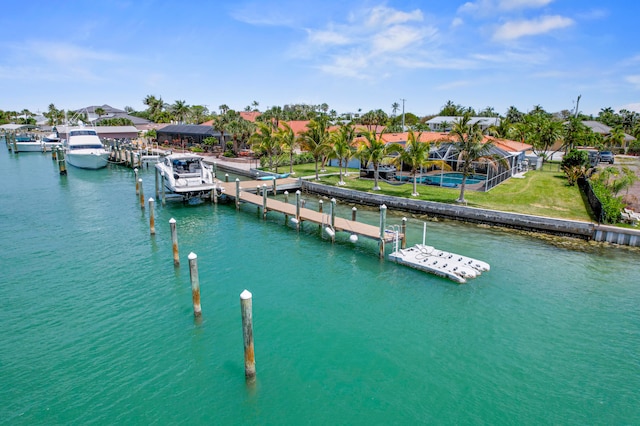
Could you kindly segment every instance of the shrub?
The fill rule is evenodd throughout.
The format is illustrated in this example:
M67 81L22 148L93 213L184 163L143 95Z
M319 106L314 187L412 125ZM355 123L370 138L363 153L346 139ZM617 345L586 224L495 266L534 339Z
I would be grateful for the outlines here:
M587 152L573 149L564 156L561 163L561 167L567 177L569 186L574 186L578 180L580 178L585 176L589 165L589 156Z

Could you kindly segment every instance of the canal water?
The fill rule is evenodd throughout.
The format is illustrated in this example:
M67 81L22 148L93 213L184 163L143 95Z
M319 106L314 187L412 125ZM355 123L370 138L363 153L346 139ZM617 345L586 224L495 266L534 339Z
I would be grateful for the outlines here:
M35 153L10 154L3 145L0 155L0 248L0 423L7 424L418 424L640 424L640 272L638 251L588 244L566 247L534 237L452 222L428 222L427 243L489 262L492 270L464 285L377 259L377 242L362 239L353 246L343 234L334 245L309 223L299 234L277 213L262 221L255 207L244 206L238 213L232 205L156 203L156 236L149 234L149 212L140 208L132 171L114 165L94 172L72 168L61 178L49 155ZM252 291L257 381L245 383L239 294L245 289ZM187 254L197 253L202 301L202 320L193 319ZM177 219L181 266L173 267L169 219ZM409 243L422 242L423 221L409 217ZM145 198L154 197L154 173L142 170ZM358 219L378 224L378 212L361 208ZM339 204L339 216L350 217L352 206ZM399 224L402 216L389 213L388 224Z

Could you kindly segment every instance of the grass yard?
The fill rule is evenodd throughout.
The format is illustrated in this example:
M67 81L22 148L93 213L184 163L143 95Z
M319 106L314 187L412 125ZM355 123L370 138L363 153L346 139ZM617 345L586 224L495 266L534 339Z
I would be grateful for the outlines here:
M488 192L465 191L465 197L469 206L497 210L565 219L589 221L592 219L578 186L568 187L563 172L557 170L557 165L546 165L543 170L529 171L524 179L511 178ZM376 192L399 197L410 198L453 204L459 195L460 189L442 188L436 186L418 185L419 197L412 197L412 182L399 185L391 185L380 181L381 191ZM346 188L372 193L373 181L361 179L357 170L350 170L350 175L344 178ZM321 177L320 183L336 186L339 179L337 175ZM312 173L302 172L297 172L296 176L307 176L315 174L311 163ZM326 173L332 172L334 168L329 168Z

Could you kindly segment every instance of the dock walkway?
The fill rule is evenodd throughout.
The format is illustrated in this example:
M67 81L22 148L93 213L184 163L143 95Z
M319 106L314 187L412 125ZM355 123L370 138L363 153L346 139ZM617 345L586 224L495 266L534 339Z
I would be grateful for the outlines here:
M265 210L278 212L296 218L300 223L306 221L321 225L330 225L331 221L330 214L309 209L272 198L267 198ZM333 230L352 234L381 241L381 234L380 227L335 216L333 223ZM264 181L255 180L251 181L240 181L240 201L262 207L264 202L263 196L259 195L258 188L273 192L273 181ZM276 191L300 188L299 179L292 178L276 179ZM226 182L218 181L217 185L222 188L225 195L235 201L236 195L236 182ZM393 242L396 234L389 232L384 232L384 242ZM399 233L398 238L402 240L405 236ZM296 215L299 210L299 216Z

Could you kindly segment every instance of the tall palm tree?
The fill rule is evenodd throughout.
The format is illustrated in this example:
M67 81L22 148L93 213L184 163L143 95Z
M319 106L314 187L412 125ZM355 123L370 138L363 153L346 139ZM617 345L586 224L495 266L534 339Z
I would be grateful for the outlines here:
M275 171L278 172L278 163L277 158L280 153L280 149L281 147L280 142L272 126L266 123L258 122L257 125L257 131L250 136L249 141L254 151L266 154L268 159L269 169L273 169L273 161L275 156L276 160Z
M158 122L159 117L160 118L164 108L164 103L161 97L157 98L153 95L148 95L144 98L143 103L148 107L147 109L150 119L155 122Z
M392 111L393 116L395 116L400 107L399 103L397 102L395 102L391 105Z
M497 163L502 164L506 166L506 161L490 153L494 145L489 141L483 143L484 135L478 123L471 124L471 116L468 112L463 117L454 124L451 133L457 139L458 157L458 169L463 175L460 190L460 194L457 202L462 203L466 203L464 196L467 178L473 173L473 162L485 162L489 166L497 170Z
M173 115L178 123L183 123L186 116L190 111L190 107L186 103L184 100L176 100L174 104L171 107L171 111Z
M419 141L422 133L415 134L413 130L409 130L407 138L407 143L405 149L401 150L399 156L393 161L397 164L408 164L411 168L411 174L413 177L413 189L412 196L418 196L417 187L417 178L418 172L421 168L430 164L435 164L436 162L428 160L428 156L430 148L430 144ZM440 167L444 167L442 163L448 167L443 161L438 161Z
M322 157L330 151L330 134L328 128L328 119L324 116L317 119L312 119L307 125L307 130L302 133L300 140L300 146L312 154L315 162L315 175L317 181L319 179L318 164Z
M381 190L378 184L379 176L379 166L388 155L395 152L399 152L403 148L397 144L386 144L382 138L383 135L387 129L383 129L378 135L374 132L366 131L362 134L363 138L360 142L358 147L357 154L366 167L370 161L372 163L374 171L374 191Z
M332 150L331 155L338 160L339 170L339 185L344 185L342 169L343 163L346 171L347 163L354 153L354 149L353 145L355 138L355 127L350 123L341 125L338 131L332 134Z
M294 132L288 123L282 121L282 127L278 129L276 135L284 152L289 154L289 162L290 168L289 173L293 174L293 158L295 149L298 144L298 139Z

